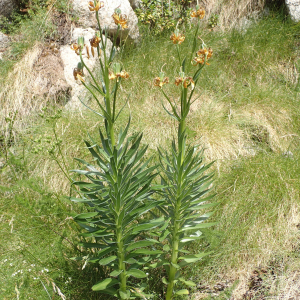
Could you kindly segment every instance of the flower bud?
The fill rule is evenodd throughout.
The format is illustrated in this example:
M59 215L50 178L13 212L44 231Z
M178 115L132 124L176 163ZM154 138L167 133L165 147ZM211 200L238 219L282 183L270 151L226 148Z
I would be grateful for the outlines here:
M84 47L84 37L78 37L78 44L81 49Z

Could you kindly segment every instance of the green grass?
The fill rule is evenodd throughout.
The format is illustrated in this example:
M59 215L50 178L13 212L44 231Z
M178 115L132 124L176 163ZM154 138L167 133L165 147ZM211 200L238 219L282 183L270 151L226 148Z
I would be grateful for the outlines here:
M206 149L206 156L209 161L215 159L215 183L216 199L219 203L213 218L220 222L214 229L208 230L202 243L190 245L191 248L200 248L213 251L206 259L186 272L197 282L212 285L227 278L233 282L240 278L234 293L241 296L247 285L246 277L258 266L269 268L275 258L284 258L289 268L296 259L298 232L296 225L300 223L299 210L300 168L299 115L300 111L296 69L299 58L299 24L289 23L281 15L273 14L253 25L245 32L234 31L226 33L201 29L200 36L214 51L214 56L202 74L200 87L196 94L200 97L192 108L188 125L194 132L193 142L201 142ZM83 262L69 259L86 250L77 248L79 229L70 217L86 209L82 206L72 204L66 197L70 192L70 183L58 166L56 160L62 163L62 157L57 146L52 156L47 152L55 142L53 130L54 125L58 137L62 142L60 150L65 160L64 172L76 168L74 157L90 160L83 142L90 135L96 136L100 120L93 114L84 109L81 113L64 111L56 123L46 118L55 114L57 108L49 108L42 119L34 112L27 128L15 127L16 143L9 151L9 159L0 170L0 237L3 242L0 247L0 282L6 282L0 288L0 299L26 299L62 299L53 289L52 281L68 299L108 299L90 291L91 287L106 271L89 264L82 270ZM121 57L124 67L130 74L130 80L124 83L119 105L125 102L128 95L132 120L131 131L144 130L144 142L149 144L149 155L154 153L158 145L166 146L175 134L174 123L163 110L160 103L162 95L152 84L153 78L158 75L162 66L172 82L178 71L174 47L167 35L153 37L145 35L138 47L125 50ZM162 288L158 273L153 274L150 285L159 300ZM126 107L117 127L123 126L127 119L130 108ZM167 91L175 97L177 89L173 84L169 84ZM223 300L231 293L232 285L218 298ZM182 54L189 49L188 43L182 43ZM284 156L285 151L292 151L293 157ZM190 37L191 33L187 26L186 35ZM0 162L4 162L3 155Z

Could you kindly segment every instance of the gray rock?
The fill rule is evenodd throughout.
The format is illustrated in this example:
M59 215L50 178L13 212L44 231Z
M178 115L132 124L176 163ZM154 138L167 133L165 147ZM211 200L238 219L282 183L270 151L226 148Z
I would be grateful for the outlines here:
M300 21L300 0L285 0L286 5L290 16L293 21L298 22Z
M129 0L130 4L133 10L134 9L139 8L140 4L141 1L139 0Z
M0 60L4 59L3 58L3 55L6 49L9 45L10 41L10 38L6 35L1 32L0 33Z
M10 39L7 35L2 33L1 31L0 33L0 50L3 50L9 46Z
M135 42L139 37L138 20L128 0L103 0L104 7L99 10L99 14L100 24L103 29L106 28L108 29L109 35L114 35L117 30L117 26L114 22L112 16L116 8L120 8L122 13L128 16L128 29L124 29L119 33L119 37L123 40L128 39ZM79 18L79 24L83 27L87 27L95 29L99 28L98 27L95 12L91 12L88 7L88 1L77 0L73 0L73 7L74 11L78 14Z
M14 0L0 0L0 16L9 17L13 11L16 7L16 1Z
M67 103L66 108L71 109L77 109L83 107L79 99L84 100L86 92L85 88L79 80L75 80L73 75L73 71L77 66L80 61L79 57L70 47L70 45L65 45L60 48L60 52L61 58L63 62L64 68L64 76L68 85L72 87L70 101ZM91 28L85 28L87 29L79 28L75 28L72 33L72 42L76 42L79 36L84 36L86 45L90 39L95 36L95 30ZM84 51L83 59L88 68L92 71L96 65L98 58L97 56L93 57L90 52L90 58L88 59L86 54ZM109 39L107 43L108 47L107 52L109 52L112 46L112 43ZM85 76L89 73L85 70L84 70Z

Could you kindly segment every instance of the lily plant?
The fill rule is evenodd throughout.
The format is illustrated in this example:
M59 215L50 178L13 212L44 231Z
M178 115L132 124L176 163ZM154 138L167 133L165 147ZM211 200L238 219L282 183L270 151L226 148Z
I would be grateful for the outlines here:
M163 278L163 282L167 285L165 297L166 300L172 299L176 295L190 294L188 289L177 289L178 284L195 287L195 283L182 277L181 272L182 268L203 258L207 253L191 253L186 246L189 242L196 241L202 238L201 229L215 225L215 223L204 223L211 214L206 211L216 204L208 202L215 196L207 193L211 191L213 172L206 174L212 163L205 165L203 161L203 149L199 151L198 147L188 143L188 134L187 119L200 75L214 52L202 42L200 49L196 51L199 27L199 20L203 18L205 13L203 9L198 7L192 12L191 17L199 18L195 32L191 54L181 60L180 46L186 38L177 28L170 38L176 46L180 68L179 76L175 78L174 84L179 87L179 102L172 101L165 91L164 86L171 80L162 72L154 80L154 85L159 87L164 97L171 107L170 112L162 102L163 108L171 117L177 121L177 139L173 140L170 152L159 148L159 153L161 173L161 187L160 194L165 204L158 207L162 214L169 221L168 225L162 235L166 238L164 243L165 257L160 264L166 268L167 278ZM195 68L192 77L186 73Z
M88 108L94 111L104 122L104 130L99 129L99 140L92 138L85 143L91 155L92 161L76 159L84 168L72 171L86 179L73 182L73 186L79 193L81 197L71 197L72 201L85 203L89 208L89 212L77 215L73 218L86 231L82 235L90 241L80 244L85 247L94 249L86 261L99 264L108 270L108 277L93 285L92 290L115 296L120 299L142 298L149 297L144 293L145 285L135 286L136 279L144 278L148 275L141 269L151 258L161 254L160 250L149 250L149 246L159 243L154 239L148 238L142 233L161 227L164 223L163 217L149 220L146 216L147 212L163 201L152 201L150 197L153 192L151 188L151 183L156 174L155 167L149 167L149 159L144 158L148 146L141 146L142 134L129 135L130 117L126 128L116 133L115 124L123 108L117 110L118 93L122 80L129 78L129 74L123 69L120 62L115 62L117 55L116 40L119 32L127 28L127 17L117 8L112 16L115 24L119 27L110 50L109 48L107 29L103 36L99 16L99 10L103 8L104 2L95 0L89 2L89 10L94 11L98 24L99 30L90 41L90 45L86 45L83 37L79 38L77 43L70 47L80 56L80 62L73 72L75 80L80 81L90 93L98 105L98 109L94 109L83 103ZM100 66L100 83L84 61L91 56L97 55ZM89 76L89 80L84 77L86 72Z

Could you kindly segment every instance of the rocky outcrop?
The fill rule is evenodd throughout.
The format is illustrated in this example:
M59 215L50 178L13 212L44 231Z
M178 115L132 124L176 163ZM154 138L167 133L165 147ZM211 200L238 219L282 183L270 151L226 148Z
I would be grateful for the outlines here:
M128 16L128 28L123 30L119 33L119 37L123 40L127 39L134 41L139 38L138 20L128 0L103 0L104 6L99 11L100 24L102 28L107 28L110 36L115 34L117 30L117 26L114 22L112 18L113 13L116 8L120 8L122 13ZM88 5L88 1L77 0L73 0L73 8L79 17L79 24L84 27L89 27L95 29L99 28L98 27L97 21L95 16L95 12L89 10Z
M14 0L0 0L0 16L9 17L13 11L16 7L16 1Z
M293 21L298 22L300 21L300 0L285 0L286 5L290 16Z
M38 98L51 99L64 104L69 96L71 91L71 86L67 82L64 76L64 65L59 52L54 43L49 44L44 46L39 56L33 66L32 71L32 80L30 84L30 90L33 95Z
M72 109L76 109L82 107L82 105L79 98L83 100L86 92L86 90L79 80L75 80L73 75L73 71L77 66L80 61L79 57L70 47L70 45L64 45L66 46L61 46L60 51L61 58L63 62L64 67L64 71L63 71L66 81L71 88L71 96L69 101L66 106L67 108ZM95 34L95 30L91 28L85 28L87 29L79 28L74 28L72 35L72 42L76 42L79 36L84 36L86 44L90 44L88 42ZM91 54L89 60L85 51L83 57L85 63L90 70L93 70L99 57L95 56L94 58ZM108 47L108 51L112 48L112 43L109 39L107 43ZM89 73L85 70L84 70L86 77Z

